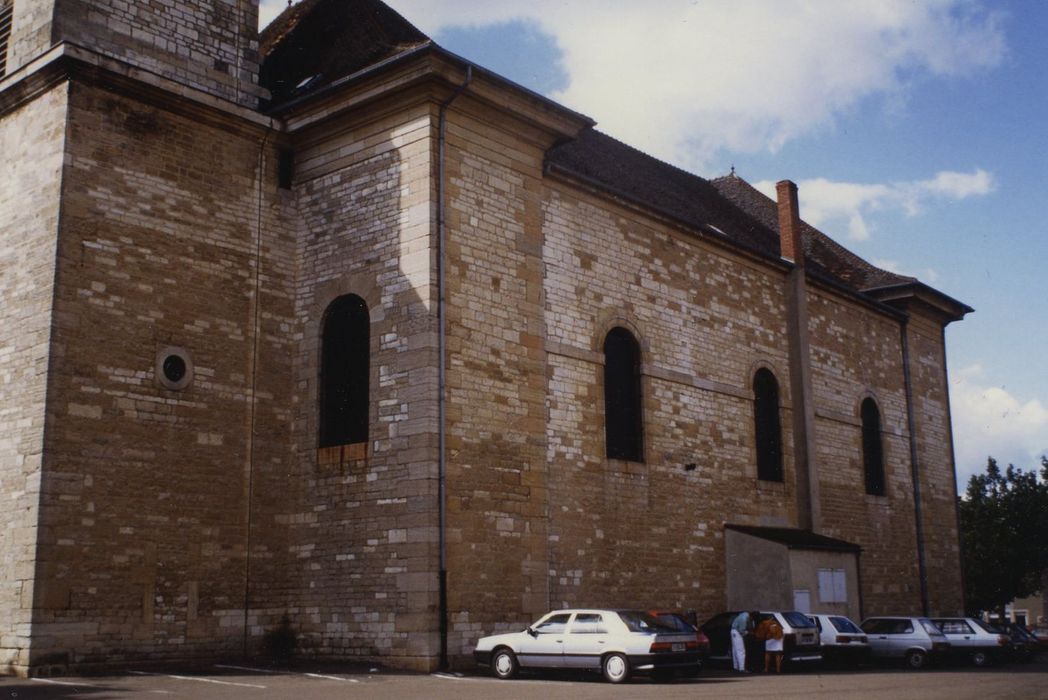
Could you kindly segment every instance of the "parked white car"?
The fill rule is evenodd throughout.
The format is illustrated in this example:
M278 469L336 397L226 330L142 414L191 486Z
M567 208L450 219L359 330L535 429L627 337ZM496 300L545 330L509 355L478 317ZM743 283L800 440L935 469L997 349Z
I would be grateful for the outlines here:
M1004 634L979 620L967 617L932 618L932 620L943 633L951 645L951 652L956 656L969 659L973 665L981 667L995 661L1003 660L1010 649L1010 638Z
M910 617L876 617L868 618L862 622L861 628L867 635L873 657L903 659L912 670L925 667L929 659L935 659L949 652L950 643L937 626L928 617Z
M552 611L520 632L501 634L481 638L475 647L474 656L479 665L489 666L498 678L507 679L514 677L520 669L587 669L601 672L606 680L613 683L625 682L634 673L670 673L695 674L701 669L700 652L695 633L682 633L646 612L630 610L573 609Z
M826 661L831 663L835 662L850 665L856 665L869 659L870 653L870 647L867 636L858 625L846 616L826 614L813 614L809 616L815 623L819 631L823 657Z

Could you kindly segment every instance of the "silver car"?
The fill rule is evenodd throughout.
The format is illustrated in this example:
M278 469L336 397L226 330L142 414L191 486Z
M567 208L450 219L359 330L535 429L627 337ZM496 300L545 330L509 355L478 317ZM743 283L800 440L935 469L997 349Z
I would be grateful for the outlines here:
M929 660L941 656L950 650L950 643L940 630L930 619L923 617L871 617L863 621L860 628L866 633L873 657L904 659L910 668L917 669L925 667Z
M700 649L695 634L681 633L644 611L624 610L575 609L550 612L523 631L484 637L478 641L473 654L478 664L489 666L498 678L507 679L514 677L520 669L587 669L601 672L606 680L613 683L625 682L634 673L696 673L700 667Z
M932 620L944 634L951 645L951 652L956 655L966 657L976 666L981 667L1002 659L1009 650L1011 638L977 619L966 617L952 617L950 618L936 618Z
M833 663L841 663L847 665L855 665L867 660L870 654L870 647L867 636L850 618L841 615L823 614L813 614L809 616L815 623L819 630L823 656L826 661Z

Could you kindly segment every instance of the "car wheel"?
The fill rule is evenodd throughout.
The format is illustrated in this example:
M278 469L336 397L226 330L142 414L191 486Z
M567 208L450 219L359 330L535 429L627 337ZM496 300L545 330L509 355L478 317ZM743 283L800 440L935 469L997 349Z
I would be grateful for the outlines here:
M603 660L602 665L603 676L606 680L612 683L622 683L629 679L631 668L628 660L623 654L617 653L607 655Z
M912 650L906 653L906 664L912 669L921 669L926 665L927 657L924 651L918 650Z
M516 658L512 651L505 648L501 648L496 651L492 658L492 670L497 677L504 680L513 678L517 673L519 666Z
M972 656L972 662L974 666L979 667L983 667L989 665L989 657L987 653L983 651L975 651Z

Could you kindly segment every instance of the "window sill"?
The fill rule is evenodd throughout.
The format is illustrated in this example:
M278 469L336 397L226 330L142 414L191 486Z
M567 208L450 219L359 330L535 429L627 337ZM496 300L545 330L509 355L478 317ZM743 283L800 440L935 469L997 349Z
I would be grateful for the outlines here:
M368 456L368 442L362 442L317 448L317 466L349 466L360 463L366 465Z
M773 481L763 480L759 478L755 480L756 489L759 492L767 493L786 494L786 486L785 482L779 481Z

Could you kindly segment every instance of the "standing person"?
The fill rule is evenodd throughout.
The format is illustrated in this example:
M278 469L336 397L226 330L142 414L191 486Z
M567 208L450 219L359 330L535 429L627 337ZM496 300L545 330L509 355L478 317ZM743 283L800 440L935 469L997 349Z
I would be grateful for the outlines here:
M764 661L764 672L769 672L772 660L774 660L776 673L780 673L784 654L783 629L774 616L772 615L762 621L759 626L756 635L759 639L763 639L765 648Z
M732 622L730 631L733 667L734 670L741 673L748 673L746 666L746 658L745 637L749 633L750 623L750 614L744 611L738 614Z

